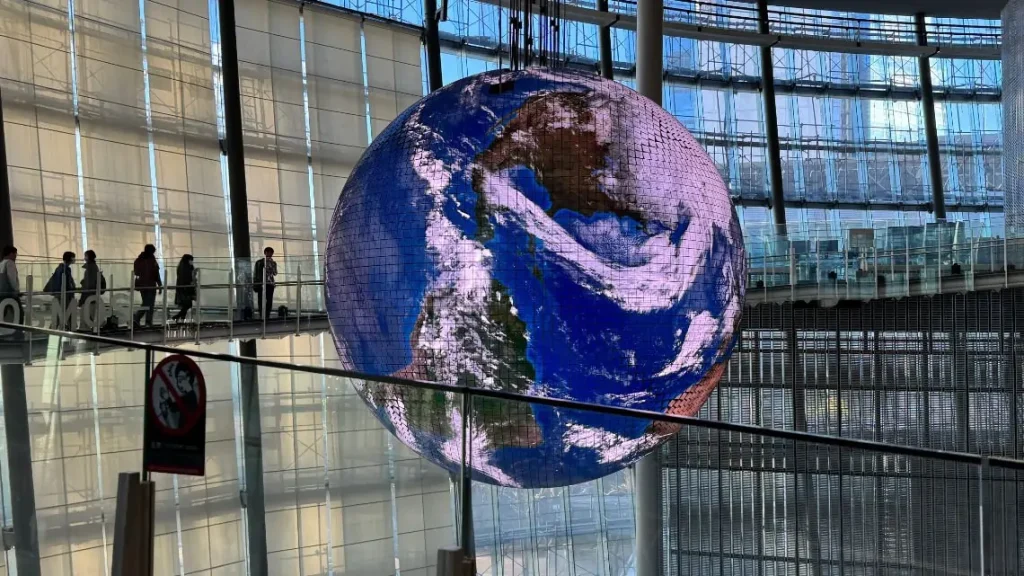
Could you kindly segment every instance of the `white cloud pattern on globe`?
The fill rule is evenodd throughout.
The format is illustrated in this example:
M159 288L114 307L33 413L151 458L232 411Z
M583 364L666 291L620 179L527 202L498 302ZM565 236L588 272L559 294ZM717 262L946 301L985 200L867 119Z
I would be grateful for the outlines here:
M718 383L738 336L746 278L742 234L728 192L712 160L679 122L659 106L618 83L571 71L492 71L455 82L419 101L394 120L371 144L350 174L331 222L327 252L327 299L332 332L343 366L360 372L694 416ZM457 471L462 463L464 425L470 432L468 458L475 481L528 488L568 485L605 476L638 460L679 428L643 419L476 398L467 418L456 395L405 386L363 382L356 389L383 424L410 448L448 470Z

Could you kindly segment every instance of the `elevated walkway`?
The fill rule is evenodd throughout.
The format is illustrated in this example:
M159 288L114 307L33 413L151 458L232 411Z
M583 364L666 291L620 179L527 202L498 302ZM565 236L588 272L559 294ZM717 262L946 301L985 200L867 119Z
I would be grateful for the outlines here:
M767 246L748 240L748 253L757 248L760 253L747 255L747 311L766 305L809 303L825 309L843 302L865 302L1024 288L1024 238L976 238L909 249L890 237L866 247L838 246L837 240L790 240ZM278 338L293 334L321 333L328 330L323 279L303 280L301 269L313 268L308 258L281 259L282 280L276 284L274 308L268 320L250 319L255 303L250 284L236 282L227 261L201 261L202 274L197 276L197 302L184 323L174 321L174 286L159 295L153 311L154 328L133 327L129 320L143 310L134 286L114 287L114 279L130 277L130 263L110 262L103 267L110 287L102 294L69 294L69 310L62 321L56 304L62 296L39 292L37 278L47 271L53 262L31 262L18 266L28 271L20 307L11 299L0 301L0 315L42 329L68 324L71 330L144 344L198 344L229 339ZM52 352L53 339L40 335L21 341L9 330L0 330L0 364L35 362ZM84 353L104 353L124 346L63 342L59 351L62 356ZM99 329L94 321L96 300L104 302L99 318L106 319Z
M1024 286L1024 238L982 238L911 248L891 240L876 246L838 248L836 240L783 242L777 254L752 256L748 258L748 282L746 300L748 305L793 302L816 302L826 307L845 300L864 301L980 291L993 291Z

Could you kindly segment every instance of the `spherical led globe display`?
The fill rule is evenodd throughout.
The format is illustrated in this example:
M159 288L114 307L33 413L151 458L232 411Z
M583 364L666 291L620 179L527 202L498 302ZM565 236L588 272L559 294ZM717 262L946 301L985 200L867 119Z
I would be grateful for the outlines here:
M327 252L327 293L330 324L343 365L360 372L693 416L719 382L736 339L745 287L745 262L741 231L726 188L713 162L684 127L661 107L618 83L570 71L529 70L488 72L453 83L414 104L378 135L353 169L332 219ZM639 459L678 429L651 420L476 397L464 415L460 395L395 384L361 382L356 388L383 424L409 447L445 469L460 469L465 429L468 464L475 480L507 486L540 487L568 485L607 475Z

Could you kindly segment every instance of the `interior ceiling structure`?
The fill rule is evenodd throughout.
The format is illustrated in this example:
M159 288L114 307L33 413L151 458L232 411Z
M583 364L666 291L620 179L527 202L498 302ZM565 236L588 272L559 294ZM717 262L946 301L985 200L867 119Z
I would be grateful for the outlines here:
M929 16L941 17L998 19L1007 0L975 0L971 1L959 0L776 0L768 3L773 6L788 6L806 8L854 12L892 14L914 14L922 12Z

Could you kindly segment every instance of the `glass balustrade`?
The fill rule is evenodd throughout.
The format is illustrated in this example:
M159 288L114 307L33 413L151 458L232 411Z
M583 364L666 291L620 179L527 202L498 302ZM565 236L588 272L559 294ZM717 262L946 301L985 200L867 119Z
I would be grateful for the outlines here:
M235 344L167 346L144 344L110 353L67 356L59 353L68 341L85 348L107 342L107 337L29 328L24 330L46 339L47 357L24 367L28 438L13 439L10 427L0 428L0 524L22 530L9 502L27 495L11 492L12 458L30 449L39 561L44 574L109 573L118 472L139 470L147 353L155 363L171 352L189 355L201 366L207 381L208 410L205 478L156 474L156 574L243 574L257 552L265 555L271 574L434 574L438 549L468 543L475 549L477 573L489 575L632 574L635 562L635 479L630 469L575 486L557 487L560 470L540 464L526 472L531 480L556 486L542 489L499 488L479 481L462 482L462 465L484 470L497 438L485 424L503 426L547 409L573 414L583 425L576 431L580 447L611 458L623 445L602 423L655 430L669 441L659 449L663 470L664 563L666 574L701 574L723 570L827 573L956 572L1015 573L1021 569L1017 552L1019 478L1024 462L681 417L486 389L445 386L391 378L379 379L342 370L325 336L299 335L259 343L259 360L238 358ZM360 396L380 401L389 397L411 425L448 427L444 455L455 466L446 470L406 446L379 422ZM505 449L527 448L543 440L544 428L533 435L514 425L500 439ZM252 548L247 514L264 514L267 550ZM248 438L244 421L255 417L262 423L259 438ZM259 402L247 405L241 400L245 386L256 386ZM14 550L8 550L0 574L14 562ZM256 470L246 446L261 451ZM472 532L463 532L463 517L471 521ZM4 406L7 419L20 407Z

